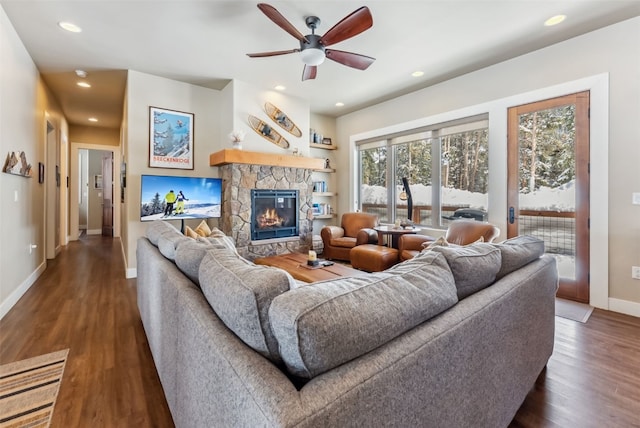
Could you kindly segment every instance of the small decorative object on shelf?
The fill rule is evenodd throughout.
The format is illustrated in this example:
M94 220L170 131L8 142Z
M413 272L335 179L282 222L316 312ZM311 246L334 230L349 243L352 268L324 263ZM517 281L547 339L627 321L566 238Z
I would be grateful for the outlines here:
M233 130L229 135L229 137L232 143L234 149L241 150L242 150L242 142L245 136L244 132L240 130Z
M330 163L330 159L326 158L328 159L325 159L325 169L329 169L331 168Z
M322 137L321 143L327 145L332 145L332 141L331 138L325 137L323 139Z

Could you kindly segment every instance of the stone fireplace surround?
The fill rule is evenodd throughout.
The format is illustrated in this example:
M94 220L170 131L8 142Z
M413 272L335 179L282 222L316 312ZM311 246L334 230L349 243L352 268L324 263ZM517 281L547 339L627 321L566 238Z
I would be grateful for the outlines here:
M312 212L312 171L324 167L324 160L320 159L242 151L227 149L210 155L210 165L220 167L220 176L223 180L222 189L222 216L220 220L220 226L223 232L234 239L240 255L250 260L260 257L291 252L307 252L312 246L313 217ZM299 193L299 236L297 237L251 241L250 235L251 219L251 189L296 189Z

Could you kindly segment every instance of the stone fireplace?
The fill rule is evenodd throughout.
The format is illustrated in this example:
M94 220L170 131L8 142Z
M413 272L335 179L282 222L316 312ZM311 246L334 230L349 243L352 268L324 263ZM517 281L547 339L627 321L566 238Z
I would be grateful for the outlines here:
M220 176L223 180L222 197L222 216L220 220L220 226L223 232L234 239L239 253L249 260L264 256L294 252L307 252L312 246L312 227L313 223L312 204L312 170L322 168L324 164L324 159L305 158L293 156L267 154L227 149L210 155L210 166L220 166ZM258 216L252 212L252 194L254 190L294 191L297 195L297 235L288 237L275 236L256 239L251 230L252 223ZM262 219L268 223L275 220Z

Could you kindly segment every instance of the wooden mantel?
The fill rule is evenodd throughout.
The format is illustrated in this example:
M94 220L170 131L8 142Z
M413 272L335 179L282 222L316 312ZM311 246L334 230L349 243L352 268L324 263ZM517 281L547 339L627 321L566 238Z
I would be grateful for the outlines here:
M223 149L223 150L210 154L210 166L220 166L230 164L244 164L259 165L274 166L298 168L311 169L323 169L325 166L325 160L324 159L266 153L255 152L233 149Z

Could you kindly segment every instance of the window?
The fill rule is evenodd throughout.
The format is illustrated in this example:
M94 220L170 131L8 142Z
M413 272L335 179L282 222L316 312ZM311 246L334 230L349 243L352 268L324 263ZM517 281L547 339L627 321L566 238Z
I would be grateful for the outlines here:
M382 223L390 223L411 217L414 223L435 227L446 227L451 220L460 216L486 220L488 200L488 120L485 116L470 118L410 131L402 134L392 135L382 140L357 142L360 169L358 173L360 209L377 215ZM408 212L407 192L402 180L405 176L408 180L413 203L412 213Z

